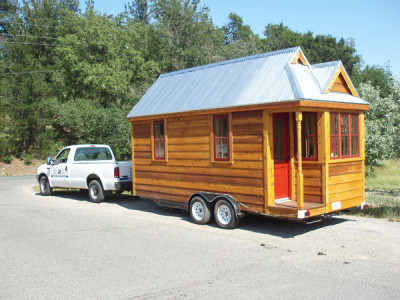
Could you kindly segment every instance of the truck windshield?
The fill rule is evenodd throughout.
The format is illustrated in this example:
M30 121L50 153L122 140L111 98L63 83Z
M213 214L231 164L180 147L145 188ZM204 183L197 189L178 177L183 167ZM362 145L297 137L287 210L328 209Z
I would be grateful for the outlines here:
M83 147L77 149L75 155L74 159L75 161L79 161L108 160L112 160L112 155L109 148L103 147Z

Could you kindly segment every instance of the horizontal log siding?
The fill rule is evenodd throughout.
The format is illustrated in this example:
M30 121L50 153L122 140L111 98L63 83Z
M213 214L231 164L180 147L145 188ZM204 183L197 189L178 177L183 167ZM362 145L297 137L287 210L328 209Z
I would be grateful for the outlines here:
M322 169L320 164L311 164L307 163L302 166L304 182L303 181L304 191L304 202L322 203ZM295 161L295 173L297 178L297 161ZM297 189L296 185L297 183L295 180L294 185L296 191ZM297 197L297 195L294 196Z
M210 116L197 116L173 118L167 119L168 150L167 161L151 161L151 122L134 124L134 148L136 188L138 196L155 199L186 202L193 193L200 191L205 191L232 195L237 201L246 204L240 209L261 212L263 212L263 173L262 150L262 111L254 112L240 112L232 114L233 150L233 163L219 162L212 163L210 149Z
M344 201L352 200L353 201L358 201L362 202L363 192L363 161L357 161L355 162L350 162L330 164L329 167L329 202Z

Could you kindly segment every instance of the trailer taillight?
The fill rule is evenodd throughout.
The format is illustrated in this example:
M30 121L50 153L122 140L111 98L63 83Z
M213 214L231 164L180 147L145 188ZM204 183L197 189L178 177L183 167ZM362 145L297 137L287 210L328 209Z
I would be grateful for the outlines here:
M114 178L120 178L120 174L119 167L115 167L114 170Z
M305 215L308 217L310 217L310 215L311 215L309 210L308 209Z

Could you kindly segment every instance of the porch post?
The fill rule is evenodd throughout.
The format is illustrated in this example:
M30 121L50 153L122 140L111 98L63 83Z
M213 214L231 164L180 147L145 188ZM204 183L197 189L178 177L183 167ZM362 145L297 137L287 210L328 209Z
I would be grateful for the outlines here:
M304 198L303 183L302 162L302 149L301 128L302 116L302 112L296 112L297 135L297 140L298 160L298 164L297 185L297 206L298 208L302 208L304 204Z

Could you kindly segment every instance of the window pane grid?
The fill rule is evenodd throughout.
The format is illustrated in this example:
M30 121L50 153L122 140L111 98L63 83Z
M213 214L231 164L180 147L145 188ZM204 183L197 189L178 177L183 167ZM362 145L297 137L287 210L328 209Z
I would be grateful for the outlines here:
M214 159L217 160L221 160L225 161L229 160L229 145L228 120L228 116L216 116L218 117L214 117Z
M165 159L165 145L164 126L164 121L156 121L158 122L154 122L154 158L157 159Z
M359 120L358 115L353 115L355 114L351 115L351 145L352 143L351 151L351 155L354 156L359 156Z
M331 114L331 158L339 158L339 114L335 113L336 114Z
M316 127L316 114L314 113L303 113L304 117L304 125L302 128L302 157L306 159L316 159L316 134L317 136Z
M342 113L331 113L330 119L331 147L331 158L342 158L359 157L359 129L358 114Z

